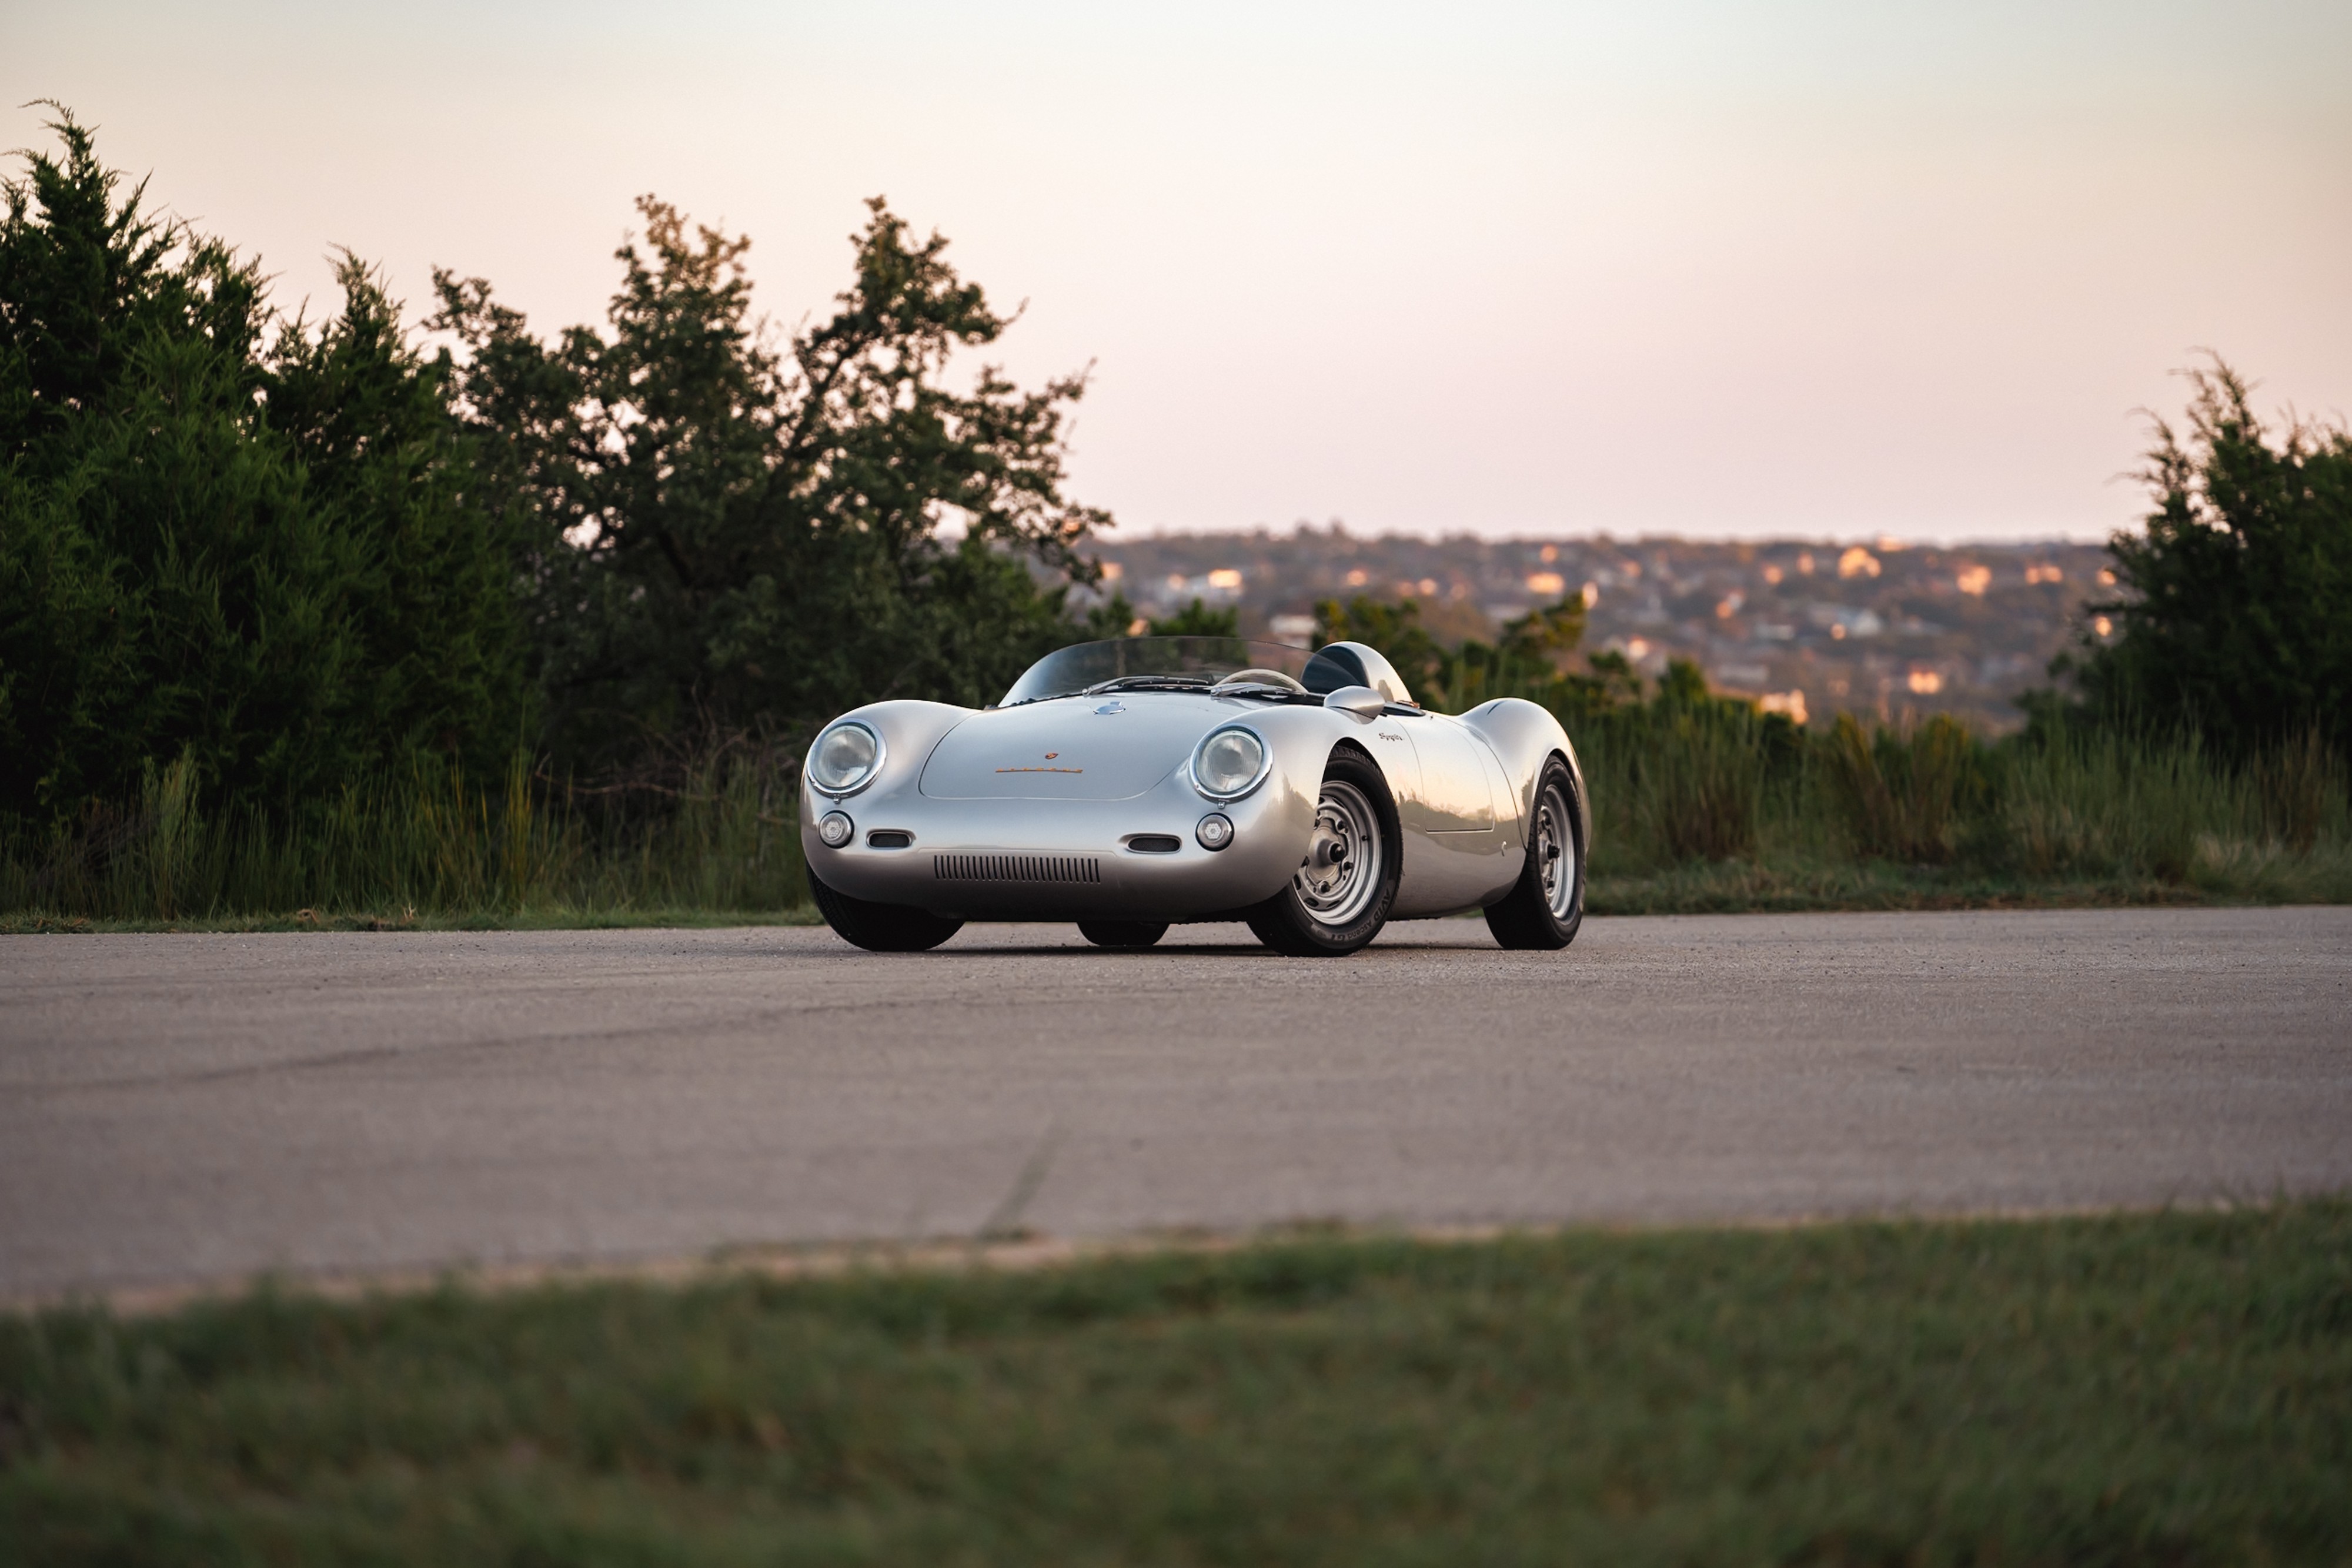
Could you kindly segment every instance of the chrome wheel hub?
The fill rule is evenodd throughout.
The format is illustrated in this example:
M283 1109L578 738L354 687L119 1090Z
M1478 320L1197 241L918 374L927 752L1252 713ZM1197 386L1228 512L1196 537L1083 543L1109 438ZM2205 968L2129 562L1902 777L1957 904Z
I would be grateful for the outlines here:
M1570 913L1576 888L1576 842L1568 815L1569 805L1558 787L1546 789L1538 803L1532 853L1536 855L1547 904L1556 919L1565 920Z
M1376 894L1382 873L1381 857L1385 852L1378 815L1363 792L1351 784L1333 779L1324 785L1307 855L1293 881L1297 897L1308 915L1319 924L1335 927L1348 925L1361 916Z

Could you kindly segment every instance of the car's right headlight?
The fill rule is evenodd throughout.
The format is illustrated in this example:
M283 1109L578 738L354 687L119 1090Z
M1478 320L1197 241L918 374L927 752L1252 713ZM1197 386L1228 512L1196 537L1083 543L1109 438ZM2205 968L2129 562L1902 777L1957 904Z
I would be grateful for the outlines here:
M1270 757L1265 742L1253 731L1237 726L1213 730L1197 747L1190 765L1193 782L1200 793L1212 800L1225 801L1238 799L1253 791L1270 771Z
M810 754L807 765L810 779L820 791L835 797L847 796L866 786L879 771L886 752L879 734L860 721L850 720L835 724L820 736Z

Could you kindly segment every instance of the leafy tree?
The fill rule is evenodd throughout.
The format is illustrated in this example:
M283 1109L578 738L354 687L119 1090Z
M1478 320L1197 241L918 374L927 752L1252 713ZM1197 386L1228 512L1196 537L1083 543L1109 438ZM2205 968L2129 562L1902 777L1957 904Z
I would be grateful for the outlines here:
M1064 612L1067 583L1093 579L1075 547L1108 516L1063 498L1062 419L1085 385L1077 374L1025 392L988 367L958 391L944 374L957 350L993 342L1010 323L946 262L942 237L918 241L878 198L856 242L856 276L831 319L778 346L752 314L743 239L690 225L672 205L643 198L644 237L617 252L624 274L603 330L575 326L545 343L481 281L438 273L436 326L455 335L464 354L449 365L459 413L500 454L490 481L531 525L532 625L556 750L574 765L624 767L646 752L749 731L788 736L855 703L893 695L991 701L1034 656L1081 633Z
M1359 641L1383 653L1420 701L1441 711L1461 712L1498 696L1519 696L1542 703L1565 715L1608 706L1617 699L1605 674L1575 674L1566 668L1584 632L1586 609L1580 595L1571 594L1558 603L1508 622L1492 645L1471 638L1452 650L1442 646L1421 623L1417 601L1387 602L1360 595L1345 603L1326 600L1316 607L1318 641Z
M345 258L343 313L315 331L268 310L257 268L217 242L145 213L143 184L120 193L121 177L99 162L89 131L59 110L63 158L28 153L26 178L6 183L0 228L0 812L58 816L131 793L147 768L187 755L214 796L288 810L427 747L489 758L513 745L525 715L506 542L467 493L462 434L443 411L436 376L402 341L397 308L363 267Z
M1150 623L1137 616L1134 607L1122 591L1114 591L1108 601L1095 604L1087 610L1083 621L1083 641L1107 640L1139 634L1139 629L1148 630Z
M2144 475L2157 500L2142 534L2119 533L2109 544L2121 594L2089 608L2117 627L2111 644L2089 639L2075 671L2093 713L2126 722L2194 727L2227 753L2249 755L2315 729L2341 756L2352 747L2352 433L2296 419L2271 429L2249 408L2249 386L2226 362L2191 372L2186 438L2161 420Z
M1171 616L1150 622L1149 629L1151 635L1171 636L1194 635L1232 637L1238 635L1239 619L1237 608L1212 610L1197 596L1185 607Z
M1443 679L1446 653L1419 621L1419 604L1410 601L1388 601L1360 595L1345 602L1325 599L1315 606L1317 643L1348 640L1363 643L1384 654L1419 702L1435 704Z

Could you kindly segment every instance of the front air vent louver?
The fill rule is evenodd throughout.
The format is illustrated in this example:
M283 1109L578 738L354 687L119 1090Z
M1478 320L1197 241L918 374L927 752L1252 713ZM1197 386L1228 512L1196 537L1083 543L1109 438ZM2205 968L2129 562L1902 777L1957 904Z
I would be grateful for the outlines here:
M936 880L1096 883L1100 882L1099 861L1092 857L1001 854L937 854L933 855Z

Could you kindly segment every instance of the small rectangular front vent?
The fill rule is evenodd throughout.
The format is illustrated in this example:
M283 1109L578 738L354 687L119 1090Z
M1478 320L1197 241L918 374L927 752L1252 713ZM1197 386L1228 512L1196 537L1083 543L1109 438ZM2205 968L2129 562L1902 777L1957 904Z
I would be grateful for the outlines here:
M911 832L900 830L877 830L868 831L867 841L870 847L879 849L903 849L910 846L913 841Z
M1125 841L1128 848L1134 852L1156 854L1175 853L1181 847L1181 841L1174 835L1149 833L1131 834Z
M1099 860L1090 857L1010 854L934 854L935 876L937 880L1099 883Z

